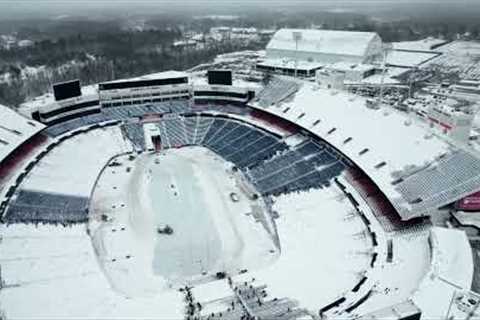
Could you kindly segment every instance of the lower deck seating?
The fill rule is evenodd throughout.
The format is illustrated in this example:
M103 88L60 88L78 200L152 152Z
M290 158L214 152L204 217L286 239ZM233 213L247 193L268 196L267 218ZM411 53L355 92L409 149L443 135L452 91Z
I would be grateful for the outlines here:
M192 116L188 117L184 117L184 124L185 132L186 144L189 145L193 145L195 142L195 137L198 125L197 126L198 119L201 117L195 116Z
M164 132L167 136L167 139L169 143L170 147L178 147L188 145L188 141L185 126L184 118L180 116L175 114L176 115L168 115L164 116L162 121L164 126Z
M20 190L11 202L3 219L8 223L30 222L45 223L56 223L65 224L83 222L87 221L88 213L88 198L61 194L56 194L26 190Z
M140 123L127 123L122 125L122 129L125 135L132 143L136 150L140 150L141 151L145 150L145 136L142 124Z
M208 117L198 116L195 131L195 136L193 144L201 144L204 140L206 135L214 121L214 118Z

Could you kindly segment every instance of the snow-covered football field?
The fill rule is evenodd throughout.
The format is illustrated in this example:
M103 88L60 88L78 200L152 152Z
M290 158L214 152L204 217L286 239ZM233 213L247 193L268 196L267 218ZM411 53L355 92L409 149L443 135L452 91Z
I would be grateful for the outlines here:
M106 167L93 194L92 202L94 219L91 224L91 232L95 249L107 275L113 286L129 296L143 295L164 289L207 280L219 272L235 274L245 269L256 269L272 264L280 254L273 234L268 232L252 213L257 207L264 207L262 199L253 200L241 185L242 181L234 175L229 165L207 149L198 146L164 151L159 154L144 154L131 161L127 155L112 160L121 165ZM159 233L158 229L169 225L174 231L169 235ZM108 216L108 221L101 222L101 214Z

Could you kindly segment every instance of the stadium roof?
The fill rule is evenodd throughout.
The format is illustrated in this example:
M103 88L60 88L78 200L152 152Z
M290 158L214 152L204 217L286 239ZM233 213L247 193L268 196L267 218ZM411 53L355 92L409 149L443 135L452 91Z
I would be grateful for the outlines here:
M409 68L416 67L438 56L438 53L430 52L416 52L400 50L393 50L388 53L386 61L387 65L392 65L401 67L405 67Z
M171 71L167 71L149 74L131 78L114 80L105 82L103 83L114 83L121 82L134 81L145 80L162 79L177 78L184 77L188 77L188 74L185 72L170 70Z
M25 118L6 106L0 105L0 161L1 161L22 143L41 130L45 127L44 125L32 120Z
M292 35L296 32L301 33L301 38L298 44L298 51L314 52L330 54L357 56L364 56L371 41L378 37L377 33L369 32L341 31L331 30L297 29L279 29L275 34L265 49L289 50L296 51L296 44Z
M367 108L367 99L343 92L321 89L313 84L305 83L293 97L282 103L266 103L253 102L252 106L260 108L296 123L327 141L345 155L370 176L390 200L404 220L429 213L434 209L459 199L480 189L480 159L466 151L456 148L445 140L433 135L428 129L413 121L406 115L389 108L376 109ZM256 97L261 101L263 92ZM272 96L271 91L268 96Z
M430 37L427 38L419 40L412 41L392 42L393 49L401 50L424 51L431 51L436 47L441 45L447 42L446 40L438 39Z

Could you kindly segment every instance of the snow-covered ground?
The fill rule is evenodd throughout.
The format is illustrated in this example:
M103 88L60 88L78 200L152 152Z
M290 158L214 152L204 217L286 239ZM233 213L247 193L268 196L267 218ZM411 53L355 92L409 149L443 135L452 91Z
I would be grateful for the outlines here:
M201 146L166 150L159 155L145 154L131 161L127 155L113 160L123 165L107 167L99 180L93 196L93 209L94 219L90 225L95 248L105 271L113 286L127 296L149 295L173 287L181 287L187 284L208 281L217 272L237 273L244 269L254 269L264 267L274 262L279 254L274 237L268 233L253 213L261 204L262 200L251 200L243 191L226 162ZM174 229L171 235L158 234L157 229L168 225ZM109 222L101 223L101 214L108 216Z
M352 289L362 277L363 273L369 268L371 245L370 239L365 235L366 227L358 216L351 217L353 208L350 203L339 190L331 188L292 194L277 198L273 208L278 211L280 217L276 220L281 246L281 255L278 261L267 268L236 277L234 281L243 281L250 280L253 276L259 283L265 283L271 296L280 298L287 297L299 301L301 306L316 312L322 307L334 301Z
M428 240L429 231L428 228L405 234L392 232L385 232L381 224L376 218L367 203L357 191L342 178L340 178L341 183L345 186L347 192L351 194L357 202L359 210L363 213L370 223L370 230L375 233L378 245L375 249L377 256L375 264L366 275L368 278L364 285L364 292L371 289L374 291L367 300L356 309L354 313L359 315L369 313L379 309L400 303L411 297L417 289L430 267L430 248ZM389 240L392 244L392 258L390 263L388 260L388 244Z
M0 293L0 307L5 313L6 319L100 319L125 318L160 319L179 319L183 318L183 295L176 291L169 291L154 297L128 299L112 290L99 265L84 225L73 227L18 225L9 226L1 225L0 230L2 241L0 245L0 261L2 268L2 279L5 283Z
M431 318L445 318L448 316L461 317L465 317L465 313L460 310L456 310L456 304L451 305L452 298L457 292L468 291L471 285L473 276L473 269L472 252L465 232L457 230L450 230L438 227L432 229L431 235L432 253L432 262L428 273L415 293L414 298L415 303Z

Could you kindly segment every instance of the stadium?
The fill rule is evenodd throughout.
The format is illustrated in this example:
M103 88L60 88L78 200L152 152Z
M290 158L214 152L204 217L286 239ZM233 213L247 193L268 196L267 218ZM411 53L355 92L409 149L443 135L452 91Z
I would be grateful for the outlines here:
M321 87L316 83L285 76L270 76L260 81L247 81L224 69L205 72L165 72L129 79L117 80L81 88L78 80L54 85L54 95L32 101L19 113L0 106L0 211L1 217L0 308L3 319L32 318L291 319L418 319L467 318L480 302L478 296L470 290L474 274L472 251L465 232L440 226L435 222L460 200L480 190L480 159L476 153L431 133L430 129L392 108L372 108L369 99L344 91ZM365 41L378 41L369 34Z

